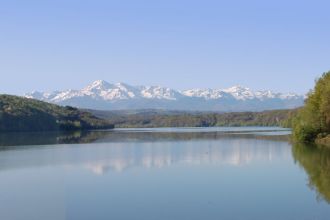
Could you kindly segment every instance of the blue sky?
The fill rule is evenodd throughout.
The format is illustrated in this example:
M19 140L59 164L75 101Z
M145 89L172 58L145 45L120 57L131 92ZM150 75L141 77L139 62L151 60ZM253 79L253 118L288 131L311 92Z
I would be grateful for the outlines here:
M116 1L86 0L26 1L2 0L0 10L0 93L21 94L34 90L48 91L82 87L97 79L102 79L112 82L124 82L135 85L161 85L177 89L198 88L223 88L238 84L255 89L270 89L275 91L304 93L313 87L314 79L330 69L330 24L329 1L288 1L281 0L273 1L251 0L247 1L177 0L120 0Z

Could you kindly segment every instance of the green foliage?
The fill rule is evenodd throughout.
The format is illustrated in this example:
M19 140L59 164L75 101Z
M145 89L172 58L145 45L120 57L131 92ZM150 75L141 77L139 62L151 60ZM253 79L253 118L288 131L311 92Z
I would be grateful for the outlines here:
M0 95L0 131L44 131L67 130L92 129L105 128L111 128L114 126L107 122L92 115L91 113L79 111L78 109L71 107L62 107L52 104L30 99L8 95Z
M330 130L330 72L326 72L328 73L324 73L322 77L316 81L315 89L309 93L307 98L305 102L305 106L301 109L299 111L296 116L292 119L293 129L293 134L295 139L302 142L314 142L318 135L318 134L323 133L329 134Z
M287 121L293 110L279 110L259 112L249 112L227 113L201 112L167 112L154 110L150 111L127 113L123 112L119 113L114 111L90 111L95 115L101 118L104 118L108 120L117 127L202 127L225 126L285 126L289 124Z

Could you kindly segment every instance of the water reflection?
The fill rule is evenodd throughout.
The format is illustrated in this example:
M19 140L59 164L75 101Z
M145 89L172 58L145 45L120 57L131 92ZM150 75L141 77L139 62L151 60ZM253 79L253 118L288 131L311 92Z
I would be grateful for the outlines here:
M313 146L301 145L295 145L292 149L293 157L306 172L308 174L309 184L310 187L318 192L318 199L323 199L330 203L330 150L329 148Z
M9 149L8 146L18 146L39 145L63 144L78 143L87 143L92 142L99 138L96 132L85 132L77 131L75 132L20 132L0 133L0 150Z
M180 133L170 132L110 132L105 131L101 132L76 133L65 136L62 134L56 137L56 141L73 143L88 143L81 145L73 145L69 144L57 145L27 146L12 146L2 147L2 151L0 155L0 170L60 165L64 165L68 168L78 166L83 167L99 175L111 171L121 172L133 167L148 168L161 168L177 164L193 165L204 164L211 164L239 166L243 166L249 164L253 161L266 161L270 162L277 158L286 158L291 159L291 151L287 141L288 136L258 136L251 134L233 134L214 132L207 132L203 133L189 132ZM38 143L46 142L50 139L44 140L38 137Z
M195 165L205 164L222 165L243 166L255 161L261 160L270 162L276 158L279 157L285 158L291 153L285 144L276 147L265 143L268 141L247 141L242 139L238 141L223 140L222 144L214 142L209 143L204 147L205 143L201 143L198 145L193 144L193 145L181 143L174 146L171 144L150 144L134 150L135 146L124 145L119 145L103 150L108 151L106 155L108 159L105 158L88 163L87 167L95 173L98 174L103 174L110 170L121 172L132 167L153 168L162 168L176 164ZM112 158L109 159L110 154Z
M205 129L202 133L189 130L181 132L159 130L155 131L138 130L104 131L81 133L49 133L9 134L1 136L0 159L0 219L80 219L157 219L161 220L172 219L288 219L327 219L330 215L329 203L315 200L315 192L306 186L306 172L295 164L292 155L305 170L310 177L310 185L319 191L320 197L329 200L329 151L324 149L292 148L286 136L278 135L278 132L261 131L255 132L238 131L226 132ZM10 135L13 140L7 140Z
M241 131L234 127L232 131L227 128L222 128L222 131L215 131L211 128L204 128L200 129L202 132L196 129L192 131L194 129L174 129L167 131L163 129L155 131L144 129L131 130L127 129L96 131L87 131L83 132L79 131L75 132L42 132L20 133L0 133L0 150L13 149L11 146L18 148L18 146L43 145L70 144L92 143L97 142L97 143L120 142L141 142L150 141L154 142L165 141L178 141L200 139L208 140L209 139L218 139L229 136L234 137L238 137L258 139L279 140L279 141L288 140L289 131L281 129L274 130L274 128L265 131L266 128L261 127L252 131L246 131L246 129L241 130Z

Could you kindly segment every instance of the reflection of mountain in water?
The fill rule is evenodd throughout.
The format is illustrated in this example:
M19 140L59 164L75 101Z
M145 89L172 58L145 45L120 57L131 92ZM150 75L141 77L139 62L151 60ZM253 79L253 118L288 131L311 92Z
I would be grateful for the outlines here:
M102 174L109 170L122 171L132 167L156 168L160 168L176 164L189 165L205 165L209 164L218 165L244 166L254 161L271 161L281 156L281 158L290 156L290 148L285 144L275 146L267 141L256 141L243 139L243 140L224 139L220 142L211 142L207 143L203 142L191 145L182 143L177 146L168 143L156 144L150 144L139 149L134 149L134 146L119 147L116 149L110 149L113 159L106 159L88 163L86 167L98 174Z
M319 148L315 146L297 145L293 147L293 154L294 158L304 169L307 173L309 178L309 186L314 189L319 193L318 198L324 199L330 203L330 149L324 148Z
M98 174L102 174L109 170L120 171L135 167L138 168L160 168L175 165L204 165L209 164L224 165L243 166L255 161L267 161L271 162L277 158L291 158L291 150L288 142L279 137L270 137L262 136L258 139L254 135L242 134L198 133L145 133L141 132L116 134L111 132L104 133L100 132L95 132L86 135L85 138L106 143L100 143L77 145L51 145L40 147L9 147L0 153L0 165L1 169L12 169L32 167L42 167L50 165L64 165L69 167L74 166L84 167Z

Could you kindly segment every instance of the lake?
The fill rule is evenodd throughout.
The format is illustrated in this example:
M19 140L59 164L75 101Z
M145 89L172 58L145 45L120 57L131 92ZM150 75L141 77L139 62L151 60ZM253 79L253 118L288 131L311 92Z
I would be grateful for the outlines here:
M170 128L148 129L117 129L109 131L98 131L67 133L16 133L0 134L0 220L46 220L137 219L141 220L248 219L254 220L263 219L288 219L292 220L315 219L330 219L330 150L311 146L294 145L290 144L290 131L286 129L259 127L233 128Z

